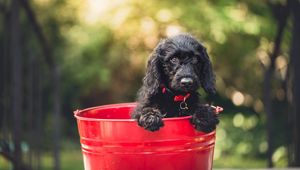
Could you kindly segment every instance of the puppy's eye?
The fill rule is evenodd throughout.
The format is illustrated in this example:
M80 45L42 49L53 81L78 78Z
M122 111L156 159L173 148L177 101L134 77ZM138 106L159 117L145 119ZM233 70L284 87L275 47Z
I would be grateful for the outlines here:
M170 62L174 64L177 64L179 61L179 59L175 57L171 59Z

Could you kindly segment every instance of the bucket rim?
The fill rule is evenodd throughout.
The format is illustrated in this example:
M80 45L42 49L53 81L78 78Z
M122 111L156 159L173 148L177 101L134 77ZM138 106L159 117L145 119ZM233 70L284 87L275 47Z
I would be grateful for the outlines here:
M88 118L80 115L81 113L96 109L118 108L123 107L134 107L138 104L135 102L131 102L133 103L123 103L109 104L92 107L87 108L82 110L78 109L73 112L74 113L74 117L78 120L87 121L103 121L110 122L114 121L119 122L136 122L136 120L134 119L114 119L106 118L108 119L98 118ZM184 120L192 118L192 116L182 116L184 117L179 117L163 118L163 121L175 121Z

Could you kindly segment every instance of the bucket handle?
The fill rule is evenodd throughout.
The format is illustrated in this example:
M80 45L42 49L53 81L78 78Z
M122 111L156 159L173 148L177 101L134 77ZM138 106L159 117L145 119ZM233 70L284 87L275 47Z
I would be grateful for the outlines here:
M211 105L212 108L215 109L215 112L217 115L224 110L223 108L219 106L215 106Z
M74 114L75 115L76 115L81 111L78 109L73 112Z

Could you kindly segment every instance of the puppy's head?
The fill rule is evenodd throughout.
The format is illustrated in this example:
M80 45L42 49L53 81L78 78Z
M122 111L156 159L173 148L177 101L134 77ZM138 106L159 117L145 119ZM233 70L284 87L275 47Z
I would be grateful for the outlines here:
M211 94L215 94L215 79L210 61L205 48L194 38L188 34L181 34L160 41L151 56L148 62L147 71L146 75L144 79L144 83L155 88L159 88L161 84L167 87L176 92L192 92L197 90L201 85L207 93Z

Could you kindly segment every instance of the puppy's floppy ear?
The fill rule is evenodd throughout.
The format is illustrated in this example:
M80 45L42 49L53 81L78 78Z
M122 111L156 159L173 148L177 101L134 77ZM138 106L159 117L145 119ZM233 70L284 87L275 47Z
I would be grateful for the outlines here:
M205 48L204 47L201 53L202 53L201 59L203 63L202 66L200 73L200 78L201 84L204 89L208 94L212 95L216 93L215 84L215 76L213 72L212 65L209 59L209 57L207 53Z
M148 95L154 95L158 93L162 81L161 80L161 68L160 55L162 55L163 51L161 45L162 47L162 41L160 41L160 42L157 46L153 51L149 58L147 65L146 74L143 80L143 82L145 89L143 90L146 90Z

